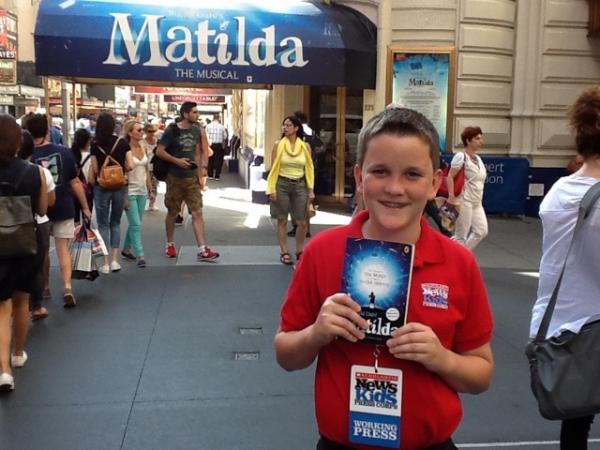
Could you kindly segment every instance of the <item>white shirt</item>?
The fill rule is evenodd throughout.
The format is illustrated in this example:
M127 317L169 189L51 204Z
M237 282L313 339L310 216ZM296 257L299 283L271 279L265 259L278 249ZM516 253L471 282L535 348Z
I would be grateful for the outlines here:
M134 167L128 174L128 195L147 195L148 191L147 186L147 168L149 160L147 155L145 155L141 160L134 156L133 159Z
M600 318L600 205L597 201L578 234L571 251L558 295L555 309L550 324L547 336L552 336L566 330L577 333L586 322ZM561 270L573 233L577 218L579 204L586 191L599 179L571 175L560 179L554 184L540 205L540 215L543 226L543 244L537 300L533 308L530 330L530 337L535 337Z
M487 175L485 166L479 155L475 155L476 162L475 162L463 152L456 153L451 162L451 167L458 170L462 169L464 163L465 168L465 183L463 189L459 198L464 201L474 204L480 204L483 199L483 194L485 182Z
M82 163L84 163L82 169L82 173L86 180L88 179L89 167L90 169L91 162L91 158L88 158L89 154L90 156L90 152L89 150L85 151L82 150L81 154L82 156Z
M44 172L45 182L47 186L47 193L54 191L56 187L53 177L50 171L46 168L40 166ZM40 216L35 213L35 219L37 224L41 224L45 223L49 221L48 215Z
M222 144L225 139L227 135L225 127L214 119L211 123L206 126L206 132L208 137L212 143L218 143Z

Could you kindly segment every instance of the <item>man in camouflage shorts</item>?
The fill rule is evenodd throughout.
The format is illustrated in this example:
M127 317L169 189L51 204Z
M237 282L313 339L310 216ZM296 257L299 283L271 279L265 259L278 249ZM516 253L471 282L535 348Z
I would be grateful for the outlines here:
M197 257L199 261L213 261L220 255L208 247L205 242L205 230L202 212L202 199L201 180L206 174L208 155L208 142L205 134L196 124L198 117L197 103L191 102L184 102L180 109L180 120L166 128L156 151L158 157L170 163L168 174L166 181L167 187L165 203L168 212L165 222L167 239L166 256L172 258L177 257L177 251L174 241L175 221L180 209L182 202L185 202L192 216L193 227L198 247Z

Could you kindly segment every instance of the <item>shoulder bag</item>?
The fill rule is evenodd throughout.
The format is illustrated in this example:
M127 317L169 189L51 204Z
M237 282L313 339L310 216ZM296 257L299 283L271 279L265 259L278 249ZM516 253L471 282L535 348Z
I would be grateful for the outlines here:
M459 171L455 176L453 180L454 182L454 195L458 197L461 193L465 183L465 167L467 155L465 154L462 168ZM447 184L447 181L451 167L449 163L442 171L443 179L437 194L437 196L446 197L446 199L449 195Z
M6 182L0 183L0 189L3 195L0 198L0 231L0 259L7 259L31 256L37 254L36 224L32 210L31 198L27 195L15 195L23 179L29 171L29 167L25 167L21 174L18 176L14 185ZM4 194L9 191L12 193ZM42 189L43 185L39 187Z
M106 156L105 160L99 172L99 176L98 180L100 187L106 190L117 190L123 188L127 183L123 168L111 155L115 149L121 138L117 138L111 150L108 154L98 144L98 147Z
M580 204L577 221L563 266L535 338L526 347L526 352L529 362L531 378L531 388L537 400L541 416L551 420L566 420L600 413L600 384L596 378L600 372L600 320L585 324L579 333L565 332L556 337L546 338L569 254L585 219L589 214L594 204L600 195L600 182L595 184L587 191ZM600 295L598 292L590 292L589 295Z

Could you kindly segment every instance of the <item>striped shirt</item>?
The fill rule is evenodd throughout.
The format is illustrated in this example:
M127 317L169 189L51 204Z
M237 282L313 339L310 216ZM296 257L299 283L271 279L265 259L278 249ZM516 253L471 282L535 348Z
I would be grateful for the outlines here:
M212 143L223 143L226 138L226 128L217 121L215 120L206 126L206 132L208 137Z

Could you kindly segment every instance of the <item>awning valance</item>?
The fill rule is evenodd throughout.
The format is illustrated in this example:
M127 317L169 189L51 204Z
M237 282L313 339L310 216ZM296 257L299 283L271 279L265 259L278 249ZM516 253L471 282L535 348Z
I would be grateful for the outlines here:
M156 0L43 0L40 6L35 33L36 68L39 75L62 77L77 81L112 80L177 84L283 84L375 88L376 54L376 27L362 14L348 7L292 0L228 1L182 0L171 2Z

